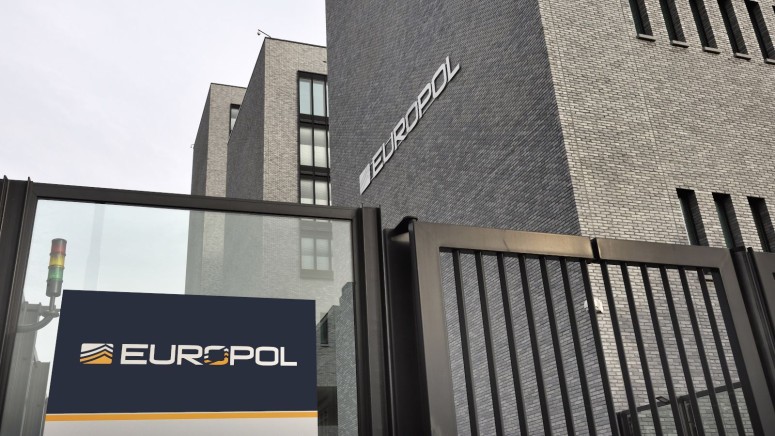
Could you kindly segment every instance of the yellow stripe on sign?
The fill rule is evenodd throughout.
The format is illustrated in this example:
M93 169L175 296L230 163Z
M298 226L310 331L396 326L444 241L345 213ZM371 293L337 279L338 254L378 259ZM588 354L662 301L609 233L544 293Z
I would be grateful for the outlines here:
M193 413L189 412L175 413L121 413L99 414L46 414L46 422L59 421L117 421L140 420L179 420L202 419L243 419L266 418L317 418L319 412L315 411L281 411L277 412L207 412Z

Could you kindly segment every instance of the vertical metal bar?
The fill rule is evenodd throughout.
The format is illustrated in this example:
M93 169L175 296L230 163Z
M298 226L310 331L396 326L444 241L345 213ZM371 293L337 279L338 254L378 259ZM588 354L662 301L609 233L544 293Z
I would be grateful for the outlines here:
M660 264L660 272L667 303L675 336L684 375L686 382L690 402L696 418L697 429L700 436L704 435L704 428L696 395L695 389L690 370L681 331L677 313L675 307L666 267Z
M710 295L706 282L705 275L701 268L697 268L697 273L710 323L716 349L718 354L724 380L725 386L729 395L734 418L738 434L742 436L745 434L745 430L742 419L732 381L722 341Z
M594 302L594 297L591 286L588 268L586 262L581 259L580 264L585 291L586 300L588 304L588 311L590 318L600 374L603 387L607 411L609 419L610 431L613 436L620 436L615 407L612 396L607 368L605 360L605 355L600 334L600 329Z
M462 281L459 250L452 250L453 259L454 273L457 299L457 303L460 331L462 351L469 416L471 430L471 434L474 436L479 435L477 410L475 398L475 387L473 381L471 363L469 339L469 331L467 325L466 307Z
M497 259L504 311L504 318L508 343L515 394L517 403L517 409L521 435L529 435L525 409L524 406L523 391L519 369L512 315L512 311L505 269L503 254L497 252Z
M608 263L604 261L600 264L611 317L611 321L621 368L624 386L630 413L634 424L634 428L636 436L641 434L639 419L637 413L637 408L632 387L624 346L621 335L616 307L608 269Z
M561 346L556 320L555 312L545 258L542 255L539 260L548 318L553 345L556 365L562 399L567 431L570 436L576 433L574 427L572 410L570 404L570 397L568 392Z
M705 349L700 330L697 315L695 311L692 297L684 267L679 267L679 273L690 319L700 358L700 361L709 394L717 429L717 434L724 435L726 434L721 413L714 388L711 372L707 361ZM702 412L698 409L695 414L699 416Z
M630 313L631 317L641 364L648 397L656 434L661 435L663 434L655 395L641 331L629 273L627 265L623 262L620 266Z
M679 405L671 375L669 366L669 362L666 351L658 317L658 313L653 294L647 267L641 264L641 273L651 316L652 324L656 339L662 368L664 376L677 434L681 436L685 435L685 431L680 415Z
M490 324L490 318L486 284L483 262L483 254L478 250L475 255L481 311L482 313L483 329L489 374L490 385L492 398L496 435L499 436L503 434L503 423L500 398L498 387L497 373L495 364L494 347Z
M578 327L573 300L572 289L571 289L566 259L560 256L560 264L565 297L572 336L576 361L578 369L581 388L582 390L589 434L596 434L596 428L594 420L594 415L591 403L591 398L587 379L585 362L581 347L581 342L578 331ZM595 307L592 307L593 312Z
M547 394L544 383L544 372L543 374L540 352L535 325L535 318L533 312L533 306L526 266L525 255L519 254L518 259L525 303L525 309L531 343L533 359L535 368L536 378L544 430L544 434L548 435L552 435L551 420L548 409L547 398Z

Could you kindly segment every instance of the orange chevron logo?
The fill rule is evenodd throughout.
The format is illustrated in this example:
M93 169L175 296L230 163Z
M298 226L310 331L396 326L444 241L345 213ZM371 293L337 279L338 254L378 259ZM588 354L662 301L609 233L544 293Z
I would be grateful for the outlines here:
M112 364L113 358L113 344L107 343L84 343L81 345L80 362L84 364Z

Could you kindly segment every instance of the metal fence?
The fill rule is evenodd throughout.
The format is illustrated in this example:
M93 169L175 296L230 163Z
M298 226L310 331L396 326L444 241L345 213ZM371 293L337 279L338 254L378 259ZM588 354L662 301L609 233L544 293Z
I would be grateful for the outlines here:
M408 220L386 236L386 269L390 287L387 297L393 427L395 434L618 434L625 435L764 434L775 422L770 385L772 325L763 308L772 300L761 297L764 292L739 279L731 251L724 249L590 238L433 224ZM736 251L735 255L749 259L750 253Z

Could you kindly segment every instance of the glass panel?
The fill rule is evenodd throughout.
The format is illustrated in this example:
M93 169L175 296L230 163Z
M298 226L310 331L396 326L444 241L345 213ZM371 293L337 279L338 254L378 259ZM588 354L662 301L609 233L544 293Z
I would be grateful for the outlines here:
M301 218L42 200L37 205L19 316L19 324L29 326L40 320L41 305L49 306L46 284L52 240L60 238L67 240L63 288L92 291L213 295L314 300L317 336L323 319L327 317L329 325L329 347L318 347L317 371L318 413L329 417L328 421L320 421L319 434L357 434L357 411L352 273L351 226L350 221L330 220L331 234L329 265L336 266L327 280L304 277L299 268L299 261L314 264L316 254L313 239L301 237L303 227L311 222ZM11 358L9 385L1 418L0 436L41 435L58 325L55 317L50 323L34 331L18 333ZM62 306L62 298L53 301L58 309Z
M324 129L317 129L317 127L314 131L314 151L315 167L328 168L328 155L326 143L327 139L327 131Z
M316 79L313 83L313 93L314 115L317 116L327 116L326 110L325 87L325 82Z
M232 105L230 108L230 132L232 131L235 125L238 115L240 108L240 106L236 105Z
M317 270L330 270L330 241L327 239L316 239Z
M314 258L314 239L307 237L302 237L301 242L301 250L302 254L301 263L301 269L315 269Z
M314 202L313 185L313 181L310 179L304 179L304 178L300 180L300 203L305 204L313 204Z
M315 204L320 205L329 205L328 190L328 182L325 180L315 180Z
M299 110L301 114L312 114L311 99L311 83L310 79L304 79L302 77L299 81Z
M312 129L308 127L300 127L299 142L300 140L300 165L313 166L313 154Z

